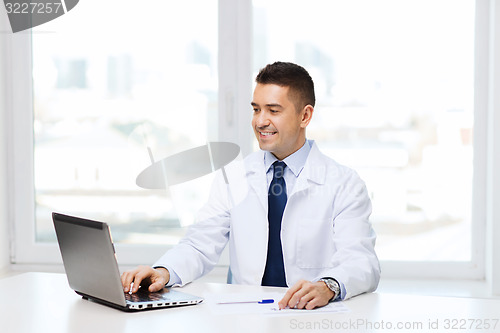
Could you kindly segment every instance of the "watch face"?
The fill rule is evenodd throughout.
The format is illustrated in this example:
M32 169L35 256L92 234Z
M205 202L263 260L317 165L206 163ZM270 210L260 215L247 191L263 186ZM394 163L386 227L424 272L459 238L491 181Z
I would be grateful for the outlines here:
M335 293L335 297L339 294L340 288L338 284L335 280L331 279L321 279L321 281L325 282L325 283L330 290Z

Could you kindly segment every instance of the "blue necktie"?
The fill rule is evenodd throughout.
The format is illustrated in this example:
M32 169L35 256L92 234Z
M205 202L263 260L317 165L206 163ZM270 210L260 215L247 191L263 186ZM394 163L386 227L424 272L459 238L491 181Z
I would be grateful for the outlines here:
M274 174L269 188L268 197L268 215L269 229L268 248L266 265L262 281L262 286L272 286L287 287L285 275L281 239L280 235L281 231L281 223L284 209L287 201L286 186L284 178L284 170L287 165L283 162L277 161L273 163L274 169Z

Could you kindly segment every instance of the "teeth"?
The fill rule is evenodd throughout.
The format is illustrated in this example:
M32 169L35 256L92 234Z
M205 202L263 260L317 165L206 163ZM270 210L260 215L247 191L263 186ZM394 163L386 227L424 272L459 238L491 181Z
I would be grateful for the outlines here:
M260 132L261 135L265 136L269 136L274 134L276 132Z

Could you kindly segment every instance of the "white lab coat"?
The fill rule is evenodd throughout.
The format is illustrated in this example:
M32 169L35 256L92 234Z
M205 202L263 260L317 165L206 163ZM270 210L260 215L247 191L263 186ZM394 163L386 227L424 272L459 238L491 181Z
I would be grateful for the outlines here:
M305 165L288 197L282 221L281 236L287 285L291 286L301 279L313 281L323 277L333 277L345 286L344 299L376 289L379 281L380 267L374 248L376 237L369 221L371 203L364 183L353 170L339 164L321 153L315 144L313 144ZM235 161L225 168L229 185L225 181L222 172L216 177L208 203L200 211L197 220L177 246L168 252L156 262L154 266L166 266L174 270L184 284L188 283L210 271L217 262L225 246L229 242L230 267L233 277L233 283L260 285L266 262L268 235L267 204L267 184L263 153L259 151L248 156L242 161Z

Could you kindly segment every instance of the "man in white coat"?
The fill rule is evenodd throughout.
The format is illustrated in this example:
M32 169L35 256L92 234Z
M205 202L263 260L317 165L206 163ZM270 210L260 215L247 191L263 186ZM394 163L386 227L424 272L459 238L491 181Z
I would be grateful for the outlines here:
M306 139L306 129L314 113L315 98L313 81L305 69L293 63L276 62L265 67L258 74L252 102L253 112L252 126L261 151L250 154L240 164L247 186L236 180L237 168L227 167L227 174L216 177L208 203L201 209L197 220L177 246L170 250L152 266L140 266L121 275L124 292L136 292L141 284L149 287L149 291L157 291L165 286L184 285L209 272L217 262L225 246L229 243L231 283L245 284L286 286L290 287L279 304L280 308L291 307L310 309L326 305L329 301L346 299L377 288L380 275L380 267L374 248L376 236L369 221L371 203L364 183L355 172L322 154L314 142ZM283 206L276 217L271 217L275 200L282 200ZM284 182L276 198L271 190L280 180Z

